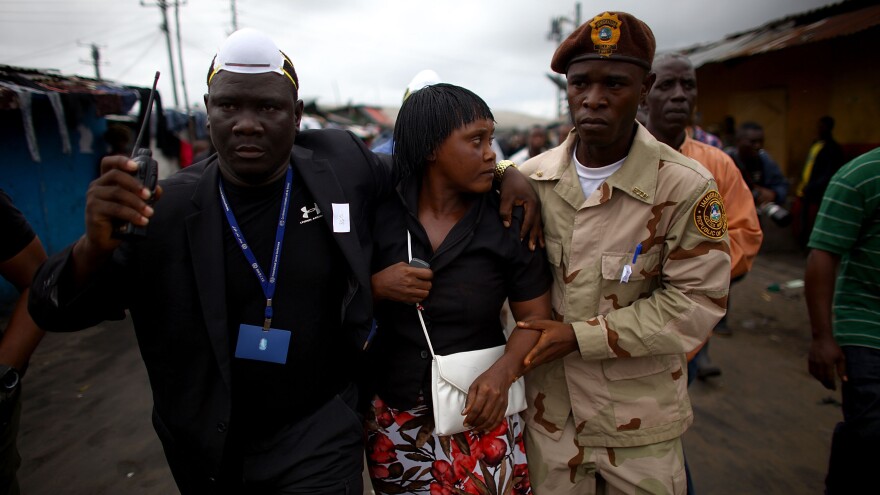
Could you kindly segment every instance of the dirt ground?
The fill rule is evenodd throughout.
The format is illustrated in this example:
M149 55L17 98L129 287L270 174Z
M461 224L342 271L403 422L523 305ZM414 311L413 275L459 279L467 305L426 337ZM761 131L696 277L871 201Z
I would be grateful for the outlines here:
M810 342L808 319L802 289L782 293L766 291L769 285L803 278L804 257L800 255L766 255L759 258L753 271L731 290L732 309L728 318L734 334L730 337L715 336L710 340L710 357L723 371L723 375L708 382L695 381L689 389L695 415L694 425L684 436L685 452L691 467L697 493L724 495L760 493L769 494L805 494L822 493L833 427L841 418L840 393L826 390L808 374L806 361Z
M699 494L821 494L832 429L840 417L839 394L826 391L805 372L809 333L802 289L785 292L767 292L768 285L803 277L804 257L800 254L770 253L760 256L752 273L732 289L731 337L714 337L711 346L711 357L723 369L723 375L709 382L696 381L690 389L696 420L683 439ZM151 398L147 377L128 321L107 324L75 334L48 334L35 355L25 381L23 414L19 443L23 460L19 476L25 494L172 494L177 492L150 422Z

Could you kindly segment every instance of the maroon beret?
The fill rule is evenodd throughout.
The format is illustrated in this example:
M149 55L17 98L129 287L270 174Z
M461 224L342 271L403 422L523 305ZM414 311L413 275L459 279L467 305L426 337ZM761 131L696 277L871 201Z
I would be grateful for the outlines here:
M652 64L656 46L655 38L650 28L643 22L630 14L623 12L604 12L579 27L560 44L551 60L551 70L564 75L572 63L590 59L600 59L629 62L650 70Z

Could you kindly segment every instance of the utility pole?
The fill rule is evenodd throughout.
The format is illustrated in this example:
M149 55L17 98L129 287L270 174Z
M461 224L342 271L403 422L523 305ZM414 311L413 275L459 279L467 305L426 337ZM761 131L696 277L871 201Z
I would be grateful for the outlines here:
M181 82L181 86L183 94L184 102L183 108L186 113L189 114L189 103L183 59L182 48L180 22L179 11L180 1L176 1L174 5L177 42L178 56L178 61L180 66ZM186 2L184 1L184 6Z
M102 80L100 72L100 51L97 44L93 43L91 45L91 54L95 72L95 78L98 80Z
M236 5L236 0L231 0L232 25L232 31L234 32L238 30L237 10Z
M168 5L168 0L157 0L157 5L161 10L163 21L161 27L165 34L168 53L171 79L173 94L175 102L175 106L180 107L180 103L177 88L177 84L175 70L175 66L173 58L172 45L168 23L167 9ZM154 6L144 2L144 0L141 0L141 6Z
M581 3L576 1L575 10L573 18L565 16L553 17L550 21L550 31L547 35L547 39L554 42L557 46L570 34L581 25ZM566 88L563 83L565 79L553 74L547 74L548 78L555 83L558 88L557 95L557 109L558 117L560 118L567 113L567 107ZM570 24L571 28L566 27L566 24Z
M100 68L102 64L100 51L102 47L96 43L84 43L77 41L78 46L85 46L89 47L91 59L89 60L80 59L80 63L89 64L93 66L95 74L95 79L102 80Z
M180 0L174 3L178 54L178 61L180 66L181 82L181 86L183 94L184 103L183 107L184 111L187 116L187 133L190 143L195 143L195 134L194 121L189 109L189 102L184 65L183 59L181 35L179 11L180 4ZM183 4L186 5L186 0L183 0Z

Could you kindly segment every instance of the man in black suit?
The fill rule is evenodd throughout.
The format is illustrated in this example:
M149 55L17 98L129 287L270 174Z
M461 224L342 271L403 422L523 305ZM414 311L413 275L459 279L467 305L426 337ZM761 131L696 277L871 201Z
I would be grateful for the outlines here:
M129 309L154 395L153 422L181 493L362 493L362 426L355 410L358 353L371 325L370 261L372 241L369 230L377 201L393 189L394 172L350 133L338 130L298 131L304 103L298 99L298 79L291 63L267 36L252 30L233 32L212 62L205 99L210 135L219 153L174 175L152 194L131 175L138 165L122 156L104 158L101 173L87 193L86 234L67 250L50 258L35 278L29 307L36 321L49 330L66 331L89 327L106 319L121 319ZM120 220L148 227L145 238L121 242L110 235Z

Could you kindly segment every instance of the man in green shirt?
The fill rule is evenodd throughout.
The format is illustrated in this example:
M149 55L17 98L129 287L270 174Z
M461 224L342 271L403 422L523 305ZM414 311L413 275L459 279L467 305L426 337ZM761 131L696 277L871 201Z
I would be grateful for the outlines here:
M807 301L811 323L812 341L809 356L809 372L828 389L836 390L836 375L841 378L844 421L838 424L833 435L829 469L826 481L826 494L855 493L874 483L876 466L880 465L880 330L880 148L876 148L848 163L834 175L823 199L809 243L810 250L805 277Z

